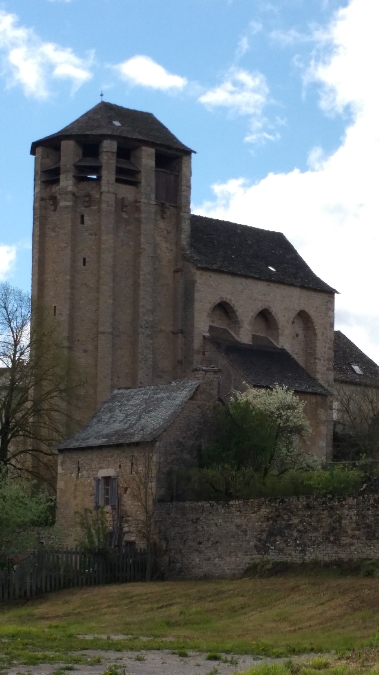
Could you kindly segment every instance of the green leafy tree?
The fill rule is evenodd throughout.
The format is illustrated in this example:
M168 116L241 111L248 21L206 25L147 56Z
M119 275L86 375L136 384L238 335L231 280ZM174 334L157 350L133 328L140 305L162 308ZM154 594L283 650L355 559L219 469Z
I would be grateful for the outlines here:
M222 491L229 492L231 497L242 490L244 485L251 480L252 473L257 473L265 477L270 473L280 475L291 469L300 470L318 468L319 462L315 456L307 453L300 449L298 440L307 438L312 431L304 412L304 403L299 400L294 393L286 388L277 385L270 389L257 389L251 388L242 393L236 392L234 398L225 406L219 405L215 407L212 423L211 440L202 458L203 474L209 481L212 474L214 490L219 490L215 483L223 485ZM217 476L213 471L217 468Z
M20 478L12 478L2 470L0 474L0 569L5 567L16 558L22 556L28 551L36 547L39 539L38 528L43 526L52 525L54 501L52 497L38 487L36 483Z
M275 440L276 426L270 418L269 414L251 405L250 401L235 397L227 405L217 404L215 407L211 424L211 441L203 456L202 461L204 467L216 467L226 466L233 470L250 469L259 472L264 471Z

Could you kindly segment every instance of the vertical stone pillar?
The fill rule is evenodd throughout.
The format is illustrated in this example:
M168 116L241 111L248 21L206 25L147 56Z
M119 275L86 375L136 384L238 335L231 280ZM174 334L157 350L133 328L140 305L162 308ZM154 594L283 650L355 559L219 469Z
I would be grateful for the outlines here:
M154 236L155 214L155 150L148 147L141 147L136 151L134 156L141 171L141 182L139 187L140 205L139 203L140 216L139 261L138 296L137 300L138 312L138 320L136 326L138 333L138 348L137 352L138 368L138 375L137 379L138 385L147 385L153 383L153 334L154 330L153 317L154 295Z
M192 159L191 154L181 156L181 169L178 182L178 214L177 229L178 233L177 240L177 263L174 275L175 293L174 326L173 372L175 378L183 377L186 373L185 363L186 357L186 342L187 344L187 350L191 338L188 331L188 326L185 325L185 318L189 313L187 285L186 273L183 264L183 254L189 253L190 242L191 189L191 163ZM186 307L184 307L186 296L187 300Z
M39 300L41 303L43 300L43 278L44 274L43 267L44 237L46 210L43 206L41 199L41 172L43 159L44 147L37 147L35 162L34 173L34 195L33 218L33 244L32 267L32 295L33 301Z
M71 297L73 254L73 227L75 227L76 209L76 182L73 176L74 172L74 163L81 155L81 148L74 140L64 140L61 144L61 168L59 198L59 230L56 234L55 255L58 250L59 254L56 260L57 268L56 273L59 280L55 293L55 302L57 306L57 316L62 327L64 343L68 348L73 348L71 342L72 324Z
M99 267L98 310L98 340L97 363L97 407L111 394L112 362L112 350L114 283L114 252L115 230L115 170L117 147L117 142L112 140L104 140L101 145L100 157L102 165L101 190L100 200Z
M178 194L180 210L180 215L181 221L180 225L181 245L182 250L189 251L190 237L190 225L191 203L191 154L182 156L181 166L181 170L178 183Z

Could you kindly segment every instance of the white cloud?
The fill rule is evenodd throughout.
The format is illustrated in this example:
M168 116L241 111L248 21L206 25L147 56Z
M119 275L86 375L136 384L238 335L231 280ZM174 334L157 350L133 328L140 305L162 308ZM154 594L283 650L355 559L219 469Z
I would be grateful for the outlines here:
M270 39L281 46L284 47L300 43L314 41L315 37L315 33L300 33L296 28L291 28L287 30L275 30L271 31L270 35Z
M379 6L371 0L351 0L347 7L339 10L319 40L318 47L306 76L308 81L316 82L321 91L320 104L327 113L340 113L347 109L351 111L353 119L346 131L339 148L328 158L319 147L311 150L308 157L309 170L269 175L253 186L243 179L233 179L222 185L213 186L215 199L196 209L199 213L284 232L297 248L316 273L341 292L337 299L337 325L379 362L379 332L371 328L379 326L379 307L377 299L379 258L379 206L377 178L379 174L379 97L377 91L377 64L379 60L379 43L377 36Z
M0 244L0 281L4 280L7 276L11 270L14 264L16 257L16 246L12 246Z
M188 83L186 78L169 73L166 69L149 57L145 55L137 55L128 60L115 66L119 73L122 79L134 85L138 85L165 91L174 89L179 90L184 88Z
M227 73L225 78L221 85L208 90L199 97L198 101L210 110L219 107L226 108L231 114L250 116L250 130L245 139L249 142L261 142L267 140L273 140L278 136L267 131L269 127L264 114L264 109L268 101L269 89L264 75L259 72L250 72L244 69L232 67Z
M6 78L8 86L21 85L26 95L42 99L48 97L50 92L50 81L54 79L65 79L70 80L74 91L93 76L89 70L94 56L90 55L85 59L76 56L71 48L64 48L56 44L42 41L36 34L33 29L18 25L18 16L0 10L0 38L1 68L2 75Z
M250 43L249 39L247 35L243 35L240 39L236 50L235 59L238 60L244 56L246 52L250 49Z
M263 108L266 102L268 94L268 88L265 77L260 72L252 73L242 69L233 68L230 69L224 82L219 86L209 90L199 97L199 101L207 107L211 108L219 106L223 106L238 114L245 115L261 114Z
M235 57L236 62L240 59L249 51L251 43L251 37L257 34L262 31L263 27L261 23L256 21L250 21L247 31L240 39L236 50Z

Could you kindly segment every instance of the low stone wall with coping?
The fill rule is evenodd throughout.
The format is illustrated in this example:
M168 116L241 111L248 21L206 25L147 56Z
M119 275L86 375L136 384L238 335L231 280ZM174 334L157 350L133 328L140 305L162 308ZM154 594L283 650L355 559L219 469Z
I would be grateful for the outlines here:
M237 577L242 575L249 563L264 560L292 562L379 559L379 494L354 497L298 497L222 502L192 502L158 503L156 511L157 532L162 549L162 560L167 578L198 578Z

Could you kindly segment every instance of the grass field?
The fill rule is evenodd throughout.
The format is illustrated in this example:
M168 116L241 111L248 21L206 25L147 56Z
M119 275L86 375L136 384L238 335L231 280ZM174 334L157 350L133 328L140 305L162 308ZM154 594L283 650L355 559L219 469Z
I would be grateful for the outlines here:
M370 643L376 647L375 636L379 628L379 578L336 578L318 575L313 577L286 576L273 578L218 581L157 582L149 584L126 584L61 591L24 604L0 608L0 634L3 656L0 666L14 662L32 663L61 661L64 654L72 663L85 657L84 648L115 649L194 649L202 651L277 656L287 656L307 652L346 652ZM294 672L304 675L302 670L288 670L289 664L280 666L281 670L262 671L268 674L285 675ZM120 640L106 639L114 634L127 636ZM352 672L349 665L344 664L344 673ZM97 636L89 642L83 635ZM83 653L72 657L73 651Z

